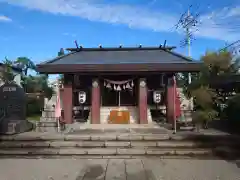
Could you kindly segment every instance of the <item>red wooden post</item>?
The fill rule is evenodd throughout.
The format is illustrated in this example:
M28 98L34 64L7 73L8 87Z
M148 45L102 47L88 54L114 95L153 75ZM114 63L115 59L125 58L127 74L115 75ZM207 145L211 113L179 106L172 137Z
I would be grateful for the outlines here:
M98 79L94 79L92 82L92 95L91 112L91 123L94 124L100 124L100 86L99 81Z
M139 123L142 124L148 124L147 106L147 88L146 79L140 79L139 82L139 99L138 103L139 109Z
M174 98L173 100L174 96L174 87L173 76L172 76L168 78L167 90L166 94L167 93L166 111L167 118L167 122L172 124L173 126L174 124Z
M71 80L65 80L68 82L64 83L63 94L62 92L63 96L62 100L64 121L66 124L72 124L73 122L73 118L72 114L73 108L73 93L72 84Z

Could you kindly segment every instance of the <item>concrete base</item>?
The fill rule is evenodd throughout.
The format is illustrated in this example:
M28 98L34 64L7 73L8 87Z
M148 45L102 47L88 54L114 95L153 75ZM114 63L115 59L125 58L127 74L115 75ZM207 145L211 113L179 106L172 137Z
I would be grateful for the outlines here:
M21 133L29 131L33 128L33 124L29 122L26 120L12 120L10 121L3 121L1 124L0 130L0 134L7 134L9 135Z

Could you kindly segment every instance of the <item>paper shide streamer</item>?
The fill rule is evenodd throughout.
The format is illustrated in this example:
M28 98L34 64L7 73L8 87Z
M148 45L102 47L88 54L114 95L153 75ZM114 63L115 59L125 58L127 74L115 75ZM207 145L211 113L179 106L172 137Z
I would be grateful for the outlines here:
M120 81L115 81L107 79L104 79L104 87L115 90L116 91L120 91L129 89L129 90L133 89L134 85L133 79L126 80Z

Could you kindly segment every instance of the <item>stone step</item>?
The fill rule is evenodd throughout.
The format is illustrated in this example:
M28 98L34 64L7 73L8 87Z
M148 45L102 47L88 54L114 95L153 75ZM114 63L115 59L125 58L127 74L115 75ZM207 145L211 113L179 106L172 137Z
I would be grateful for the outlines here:
M116 148L135 148L139 149L150 148L157 148L166 149L171 148L184 149L201 148L205 148L226 147L239 148L240 146L233 143L231 145L228 141L228 143L220 142L222 143L206 143L200 144L196 142L187 141L189 142L184 142L167 141L26 141L22 140L24 141L4 141L0 142L0 149L9 148L50 148L48 147L55 148L61 148L65 147L74 148L111 148L115 147Z
M26 156L30 155L35 156L88 156L105 157L110 156L114 157L125 156L190 156L211 156L219 153L221 156L228 157L229 155L234 156L240 155L238 150L240 146L239 139L234 138L232 139L226 139L222 138L209 140L195 138L189 139L178 139L178 136L170 136L165 133L161 134L162 130L156 129L155 132L153 128L150 133L158 133L156 134L151 134L147 133L150 129L146 128L147 129L141 129L131 130L136 133L125 133L126 129L122 129L115 132L115 129L102 130L96 129L95 130L91 129L82 130L76 134L36 133L32 132L9 136L0 136L0 156Z
M28 135L20 134L16 136L0 136L0 140L5 141L52 141L56 140L75 141L82 141L80 140L89 141L134 141L145 140L149 141L164 140L168 140L170 139L169 135L165 134L141 134L135 133L137 134L125 133L121 134L109 133L88 133L84 130L82 134L72 134L68 135L62 134L50 134L46 133L45 135L40 133L32 134Z
M57 132L57 123L55 118L54 120L52 119L48 120L44 119L45 120L41 119L40 121L36 123L35 131L38 132Z
M54 118L55 116L55 110L54 109L50 110L46 110L46 108L42 113L42 117L47 118Z
M148 128L144 129L145 128L136 130L132 129L118 129L117 131L114 129L103 130L97 129L84 129L77 131L71 133L73 134L51 133L46 133L30 132L21 134L13 135L1 135L0 138L1 141L83 141L140 141L142 140L147 141L164 141L171 140L175 142L189 141L199 143L207 143L205 142L214 143L219 142L240 144L240 137L228 136L212 136L214 135L208 136L204 135L200 136L196 135L196 136L186 137L182 136L173 136L165 133L157 130L155 132L152 130L151 134L145 132L149 132Z
M47 120L37 122L36 125L40 127L56 127L57 122L55 117L54 119L52 119L48 121L49 120L45 121Z
M56 122L56 117L41 117L40 120L40 122Z
M159 156L167 158L195 158L193 157L200 158L209 158L213 159L218 158L239 159L240 155L239 151L227 148L217 149L219 148L211 149L202 149L198 148L192 149L181 149L173 148L170 149L152 148L143 149L129 148L82 148L34 148L12 148L8 149L0 149L0 157L5 157L9 158L20 157L18 158L25 157L30 158L31 156L36 157L58 157L56 158L67 156L85 158L118 158L151 157L159 157Z
M47 155L51 156L58 155L65 155L69 156L82 155L86 155L107 156L112 156L133 155L146 156L150 155L159 156L191 156L208 155L208 156L213 154L213 151L209 149L187 149L189 150L181 149L158 149L154 148L150 149L146 149L114 148L107 148L109 149L103 148L60 148L62 149L54 148L28 148L30 149L24 148L13 148L11 149L0 149L0 156L13 155L11 156L18 155L36 155L34 156L41 155Z

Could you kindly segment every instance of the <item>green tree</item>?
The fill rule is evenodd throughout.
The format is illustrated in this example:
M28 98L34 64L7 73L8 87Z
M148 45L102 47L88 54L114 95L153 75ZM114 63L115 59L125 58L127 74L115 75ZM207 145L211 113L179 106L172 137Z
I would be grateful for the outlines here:
M64 49L62 47L58 53L58 56L62 56L65 55Z
M33 75L28 75L28 70L31 70L29 69L36 71L36 66L29 58L25 57L18 57L16 61L14 62L17 67L23 69L21 70L25 73L22 74L22 85L24 88L26 93L43 93L45 97L50 98L51 98L52 94L53 94L53 90L52 88L48 86L48 76L46 75L39 75L31 76Z
M5 83L11 82L13 81L15 76L13 72L12 68L14 64L14 62L5 58L2 63L3 63L3 70L0 74L0 76L1 80Z
M230 78L234 74L238 73L238 59L234 63L231 53L225 51L221 52L208 52L203 56L201 58L202 63L203 61L203 66L200 72L195 75L191 84L189 85L185 84L186 89L185 94L189 96L194 98L195 110L196 110L193 114L193 120L198 124L204 123L207 127L208 122L216 118L220 111L220 104L225 103L227 99L222 95L225 93L229 93L229 91L233 91L233 89L229 89L223 88L226 86L218 86L214 85L214 80L224 77Z
M45 97L47 97L49 99L51 98L54 90L53 89L53 88L48 86L48 77L45 75L40 75L32 76L30 75L25 77L25 89L27 93L43 93Z
M32 62L29 58L25 57L18 57L16 61L15 62L16 65L23 70L25 76L29 75L28 74L28 70L30 69L35 71L36 69L36 67L33 61Z

